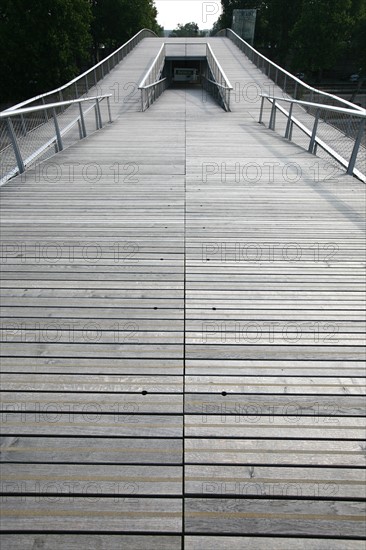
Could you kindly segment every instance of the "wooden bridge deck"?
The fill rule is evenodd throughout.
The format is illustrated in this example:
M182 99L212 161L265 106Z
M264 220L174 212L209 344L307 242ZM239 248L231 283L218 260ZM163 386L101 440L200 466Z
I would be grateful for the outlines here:
M365 481L364 290L364 184L258 124L259 103L243 95L227 114L198 89L170 89L145 113L139 112L139 99L129 95L160 46L160 40L145 39L114 73L123 94L113 108L120 117L111 125L2 187L2 447L2 548L189 549L363 549ZM211 39L212 46L229 79L243 87L260 76L226 39Z

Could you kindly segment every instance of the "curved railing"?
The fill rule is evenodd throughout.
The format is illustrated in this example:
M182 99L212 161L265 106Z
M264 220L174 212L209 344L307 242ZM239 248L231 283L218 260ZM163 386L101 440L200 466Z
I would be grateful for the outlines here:
M202 53L207 62L206 73L201 75L204 80L203 87L214 96L226 111L230 111L230 94L233 88L210 46L207 42L180 42L175 40L171 42L164 42L139 86L141 93L141 105L142 111L148 109L153 102L160 96L170 83L169 78L163 76L163 72L165 61L167 56L167 48L185 45L185 52L183 57L187 55L186 48L199 45L203 47L204 51Z
M57 152L62 151L67 137L71 135L72 142L76 141L73 131L76 125L76 134L81 139L86 138L89 132L100 130L103 126L101 104L106 98L107 104L108 121L112 122L110 103L111 93L98 96L82 98L65 102L49 103L42 105L3 111L0 115L0 122L5 122L11 144L11 149L16 161L16 166L8 171L0 180L1 185L16 175L24 173L27 167L51 149ZM19 138L15 130L19 119L24 120L23 116L38 113L46 116L48 121L42 127L42 143L39 147L38 139L34 140L34 134L26 134ZM77 117L73 112L71 122L60 125L59 114L65 106L69 108L73 106L78 106ZM93 109L95 113L95 127L93 131L88 126L86 116ZM90 102L91 106L83 110L83 104Z
M292 109L294 110L291 130L294 125L299 131L293 139L302 146L304 133L312 135L312 130L316 125L317 130L315 148L317 143L323 151L345 167L348 173L351 173L363 181L365 180L365 161L366 151L365 134L362 130L365 110L361 107L335 95L317 89L307 84L264 56L230 29L224 29L215 35L228 37L247 57L256 66L282 90L274 91L269 96L269 101L273 101L275 106L272 112L274 117L277 111L291 120ZM291 102L291 114L277 103L281 100ZM357 155L353 154L356 145ZM274 127L271 119L269 126ZM319 111L319 106L325 107ZM269 94L260 94L265 97ZM331 142L331 146L326 145Z
M295 99L317 103L322 103L355 110L362 110L362 108L348 101L337 96L317 89L307 84L281 67L264 56L230 29L222 29L214 36L224 36L230 39L263 73L282 89L285 94L287 94Z
M356 168L356 164L360 150L361 150L363 157L360 164L365 168L365 159L364 150L362 143L365 133L366 110L346 109L339 107L306 102L289 98L284 98L262 94L262 99L259 119L259 123L263 123L264 105L265 100L269 101L271 105L268 127L272 130L276 130L276 116L278 112L286 117L285 138L292 141L293 129L295 126L310 139L308 149L309 153L316 154L318 147L322 149L346 169L347 174L355 176L365 183L366 180L365 170L361 171ZM357 127L357 130L354 142L349 143L349 148L344 144L342 154L334 150L333 143L330 145L319 136L319 126L324 120L327 112L334 113L338 116L344 117L348 120L354 119ZM293 113L295 105L310 107L315 110L313 127L310 129L295 117ZM291 105L288 111L281 105L281 101Z
M66 130L67 136L65 144L70 145L79 139L78 125L82 122L80 117L85 116L86 129L89 134L94 129L94 122L87 115L93 108L87 109L84 115L80 114L78 101L86 97L90 90L93 96L101 97L98 83L137 46L140 41L147 37L156 37L155 33L148 29L143 29L132 38L114 52L86 71L61 87L29 99L15 105L0 113L0 184L4 183L22 171L19 166L29 167L33 162L43 160L54 154L53 146L57 143L54 124L55 119L48 106L57 104L57 118L61 134ZM109 111L105 116L111 116ZM23 159L20 163L19 156Z
M34 103L38 104L51 103L76 99L84 95L101 80L119 63L123 60L126 55L131 52L140 41L149 36L157 36L154 32L148 29L143 29L127 42L111 54L95 65L83 73L59 88L53 90L24 101L11 107L6 110L14 110L25 106L29 106Z
M140 84L138 88L141 93L141 109L144 111L149 108L152 103L161 95L166 88L167 84L167 78L161 78L161 74L163 70L165 62L165 43L163 43L158 53Z
M211 48L207 42L207 48L206 53L207 63L213 77L213 80L206 78L207 82L213 84L213 86L217 88L218 93L221 98L221 102L223 107L226 111L230 111L230 95L233 88L231 84L217 59Z

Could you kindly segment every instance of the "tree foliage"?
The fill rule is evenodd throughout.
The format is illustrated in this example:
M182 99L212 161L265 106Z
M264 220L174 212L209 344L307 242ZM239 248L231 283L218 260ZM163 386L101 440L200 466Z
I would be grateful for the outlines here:
M269 57L282 64L321 75L322 70L332 67L342 54L347 53L356 66L365 66L366 37L366 0L221 0L223 12L212 30L212 35L222 28L232 28L233 9L257 9L257 19L254 44L256 48L264 50Z
M0 102L13 102L50 90L67 82L93 63L100 46L105 46L102 51L106 54L123 44L145 26L158 33L162 30L156 22L157 11L153 0L76 0L0 0L0 69L1 79Z
M301 14L292 31L292 36L294 40L295 56L298 65L309 71L318 72L320 76L322 70L331 68L342 53L346 50L350 37L352 26L351 8L352 4L352 0L308 0L303 3Z
M133 3L129 0L92 0L92 6L93 18L92 29L93 43L95 51L102 45L105 47L107 53L111 52L130 38L143 28L148 28L160 35L161 29L157 23L157 11L153 0L134 0Z
M20 0L2 0L0 6L0 73L2 77L2 99L17 99L51 89L72 78L77 74L80 66L88 60L91 40L89 31L92 16L89 0Z
M194 22L190 22L183 25L183 24L178 23L178 25L176 29L174 29L170 35L172 37L195 37L199 36L200 33L198 24Z

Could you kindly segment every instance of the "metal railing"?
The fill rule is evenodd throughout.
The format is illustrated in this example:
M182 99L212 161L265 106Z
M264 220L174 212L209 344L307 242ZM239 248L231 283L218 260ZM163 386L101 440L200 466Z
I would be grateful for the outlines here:
M141 92L141 104L142 112L149 108L152 103L161 95L168 85L168 82L166 78L160 78L164 67L166 54L165 49L165 43L163 43L158 53L140 84L138 88Z
M261 54L229 28L218 32L216 36L226 36L237 46L258 69L276 84L279 88L277 95L283 95L281 99L293 99L304 102L297 104L296 113L297 121L305 128L313 127L316 115L316 104L364 113L363 108L335 95L317 89L307 84ZM318 137L324 144L328 142L332 144L333 158L343 159L343 166L345 159L350 159L359 131L359 118L355 115L349 115L336 110L325 109L318 130ZM361 174L365 172L364 149L361 143L361 148L356 160L357 164L353 174ZM302 144L304 133L300 131L295 133L293 140ZM273 91L270 95L274 96L277 92ZM325 146L321 150L326 151Z
M208 66L210 70L214 80L206 77L207 81L217 86L218 93L221 98L223 106L226 111L230 111L230 98L231 92L233 88L230 83L217 59L212 50L211 46L207 42L206 54Z
M79 98L88 93L90 89L97 85L100 81L136 47L141 40L148 37L157 36L154 32L148 29L141 29L137 34L111 54L83 73L64 85L58 88L43 94L34 97L17 104L6 110L14 110L34 103L40 105L46 103L52 103L66 101Z
M324 103L345 108L359 110L363 110L362 108L348 101L337 96L317 89L307 84L278 65L267 58L230 29L223 29L216 34L216 36L224 36L230 39L249 59L253 63L269 78L282 89L285 94L299 100L307 101L311 103Z
M271 130L275 130L277 111L285 115L287 121L285 128L285 138L291 140L294 126L298 127L304 134L310 138L308 149L310 153L316 154L318 146L322 149L344 167L346 168L347 174L356 176L362 181L366 182L366 175L355 168L357 159L360 151L363 157L362 163L365 167L365 154L366 150L362 143L365 139L365 132L366 110L346 109L345 108L297 100L290 98L283 98L276 96L270 96L266 94L261 94L262 99L259 119L259 123L263 123L264 104L266 99L272 104L268 126ZM348 140L350 145L346 155L341 155L326 143L319 135L319 126L325 119L329 113L335 113L338 117L343 116L349 121L353 120L356 121L357 129L354 140ZM310 129L301 122L294 116L293 112L296 105L308 107L315 111L313 127ZM278 103L281 102L290 103L290 107L288 111Z
M14 133L19 145L25 166L30 166L32 158L40 158L38 152L43 148L45 156L52 154L48 145L52 137L50 133L53 125L48 124L49 120L49 110L43 107L58 103L57 112L60 124L63 120L65 127L74 126L80 119L80 112L71 108L72 102L86 97L89 92L94 96L102 96L101 92L98 88L98 83L137 46L140 41L149 36L157 37L155 33L148 29L143 29L118 49L82 74L59 88L34 97L17 104L0 113L4 115L18 111L19 118L11 116ZM0 116L0 179L2 183L18 173L19 166L14 151L13 142L5 116ZM42 110L21 111L22 108L42 106ZM42 132L48 137L42 141ZM71 139L72 132L68 132L68 140Z
M219 102L225 110L230 111L230 93L233 88L225 74L212 50L211 46L206 42L164 42L158 53L140 84L139 88L141 92L141 107L143 112L160 96L170 83L168 78L161 78L163 71L167 54L167 48L173 48L181 45L185 45L184 58L188 55L199 58L202 57L207 60L208 70L207 74L202 75L205 81L205 89L211 93L215 91ZM187 53L187 47L196 46L198 45L202 47L202 52L199 56L196 52ZM175 52L175 57L181 57L183 53Z
M74 143L79 139L83 139L92 131L100 130L103 126L103 119L101 105L102 101L106 98L108 121L112 122L110 103L111 94L97 96L48 104L44 105L3 111L0 115L0 122L5 124L10 144L2 153L1 160L0 186L16 175L24 173L26 169L37 160L44 159ZM27 131L25 115L40 116L43 122L30 132ZM86 116L94 110L95 119L95 129L90 128L90 117ZM93 102L87 109L83 110L83 103ZM65 112L69 116L65 116L64 107L70 108ZM77 108L76 112L73 107Z

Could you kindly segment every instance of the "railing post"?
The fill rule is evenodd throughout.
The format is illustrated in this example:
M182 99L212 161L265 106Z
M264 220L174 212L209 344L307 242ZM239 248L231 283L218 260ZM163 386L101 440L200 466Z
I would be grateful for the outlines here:
M363 134L365 130L365 119L361 119L356 139L355 143L347 169L347 174L352 175L353 175L354 168L355 166L359 148L362 140Z
M47 123L49 119L48 116L47 109L44 110L45 115L45 119ZM44 97L43 96L42 101L43 105L46 105Z
M17 140L13 125L11 120L10 117L6 119L9 136L11 142L13 147L18 167L19 171L19 173L24 173L25 169L23 161Z
M25 137L27 135L27 131L25 122L23 114L21 114L21 118L22 132Z
M285 137L287 139L291 139L290 136L292 133L292 121L293 103L291 103L289 113L288 120L286 128Z
M78 122L79 136L80 140L82 140L84 136L83 135L81 124L80 120L78 120Z
M259 123L262 124L263 115L263 111L265 98L263 95L262 98L260 112Z
M315 154L314 148L319 119L320 115L320 109L317 109L314 124L312 134L308 150L310 153Z
M269 129L273 130L273 131L275 130L276 114L276 99L273 99L272 107L271 112L270 120L269 125Z
M102 121L100 109L99 101L97 98L95 104L96 122L96 126L97 130L101 129L102 127Z
M85 138L87 135L86 129L84 116L81 102L79 102L79 108L80 116L81 128L82 138Z
M112 117L111 112L110 99L109 97L105 98L107 99L107 106L108 110L109 122L112 123Z
M52 110L55 128L56 134L56 138L58 152L63 150L63 144L59 126L57 119L56 109L54 107Z

